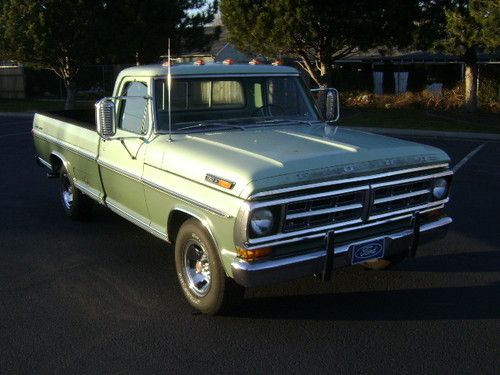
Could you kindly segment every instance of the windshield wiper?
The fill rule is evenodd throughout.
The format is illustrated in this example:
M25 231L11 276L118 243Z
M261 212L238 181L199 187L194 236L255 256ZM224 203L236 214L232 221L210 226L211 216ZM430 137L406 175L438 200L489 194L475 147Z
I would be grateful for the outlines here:
M197 123L199 124L191 125L187 126L176 129L176 131L188 130L192 129L211 128L209 127L221 128L236 129L243 130L245 129L241 126L224 123Z
M320 122L319 120L308 120L288 119L268 119L270 120L265 120L256 122L256 124L262 124L266 125L269 124L288 123L296 123L305 124L311 126L312 126L313 123Z
M319 123L322 121L318 120L293 120L296 122L303 124L308 124L306 125L312 126L314 122L315 123Z

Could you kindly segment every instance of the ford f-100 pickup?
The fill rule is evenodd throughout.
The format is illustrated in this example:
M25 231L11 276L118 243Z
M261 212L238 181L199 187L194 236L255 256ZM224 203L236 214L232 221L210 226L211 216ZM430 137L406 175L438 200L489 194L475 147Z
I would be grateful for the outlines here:
M157 65L133 67L123 70L117 78L113 96L98 101L95 111L51 112L34 115L33 133L38 163L50 169L48 175L59 177L61 205L71 218L79 219L88 215L93 204L97 202L167 242L175 244L175 264L180 285L189 303L201 312L214 314L238 303L246 288L315 275L327 281L336 267L359 264L369 267L381 268L406 256L413 256L419 244L443 236L452 220L442 210L448 199L452 172L449 167L449 157L441 150L425 145L343 128L325 119L295 68L283 66L214 63L203 65Z

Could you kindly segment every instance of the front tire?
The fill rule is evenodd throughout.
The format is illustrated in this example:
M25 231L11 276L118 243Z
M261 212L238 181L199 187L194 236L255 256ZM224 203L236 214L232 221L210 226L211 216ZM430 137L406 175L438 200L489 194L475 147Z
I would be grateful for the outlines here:
M94 202L75 187L75 186L72 178L65 167L61 165L60 172L60 198L64 210L67 215L74 220L80 220L89 217Z
M238 285L231 279L227 277L220 261L218 252L209 234L197 219L188 219L181 227L177 236L175 246L175 262L178 279L182 290L189 303L196 309L203 313L212 315L228 311L239 303L243 299L244 288Z

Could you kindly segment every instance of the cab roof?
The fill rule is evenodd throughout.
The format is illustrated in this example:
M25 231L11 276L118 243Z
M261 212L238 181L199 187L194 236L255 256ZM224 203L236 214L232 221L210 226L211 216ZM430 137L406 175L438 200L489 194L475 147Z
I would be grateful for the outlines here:
M172 65L171 70L172 76L217 75L238 75L242 74L247 75L298 75L299 73L295 68L287 66L277 66L261 64L257 65L245 64L232 64L228 65L220 63L207 63L204 65L184 64ZM126 76L143 77L163 77L167 75L167 67L159 64L153 65L144 65L128 68L121 71L119 75L119 79Z

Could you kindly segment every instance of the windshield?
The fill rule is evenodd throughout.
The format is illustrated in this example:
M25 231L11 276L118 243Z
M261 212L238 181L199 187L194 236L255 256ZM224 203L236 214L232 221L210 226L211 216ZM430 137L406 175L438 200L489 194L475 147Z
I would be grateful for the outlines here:
M299 77L292 76L278 77L266 76L268 77L228 77L194 78L176 78L172 79L171 102L172 131L195 131L200 128L213 127L230 129L284 123L292 121L317 121L319 118L311 98L305 91ZM155 80L155 101L158 126L158 131L168 131L168 95L166 79Z

